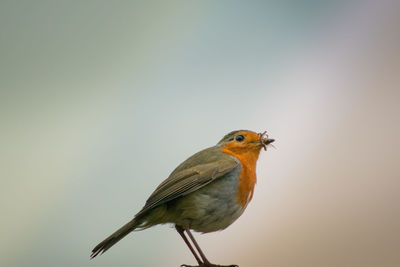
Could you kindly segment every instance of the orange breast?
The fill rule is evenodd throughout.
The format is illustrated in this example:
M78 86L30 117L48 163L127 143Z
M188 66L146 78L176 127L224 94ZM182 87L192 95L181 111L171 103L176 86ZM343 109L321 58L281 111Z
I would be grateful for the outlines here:
M259 154L260 150L238 151L232 150L227 147L222 147L221 151L237 158L241 162L242 166L241 173L240 171L239 178L238 192L237 195L238 202L243 208L249 203L253 196L254 187L256 183L256 164Z

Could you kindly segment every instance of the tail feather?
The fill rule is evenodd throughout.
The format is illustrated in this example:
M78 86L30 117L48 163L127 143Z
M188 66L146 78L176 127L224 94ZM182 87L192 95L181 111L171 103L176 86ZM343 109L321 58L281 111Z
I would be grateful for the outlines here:
M137 228L140 223L137 222L136 218L126 224L103 241L96 246L92 251L92 253L90 257L93 258L100 254L102 254L127 235L131 232Z

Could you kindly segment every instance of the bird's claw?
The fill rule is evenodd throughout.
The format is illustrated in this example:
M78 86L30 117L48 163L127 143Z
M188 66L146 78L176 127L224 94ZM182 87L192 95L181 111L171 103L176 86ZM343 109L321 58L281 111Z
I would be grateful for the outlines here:
M235 265L223 265L207 264L203 264L195 266L183 264L179 266L182 267L238 267L240 266L233 264Z

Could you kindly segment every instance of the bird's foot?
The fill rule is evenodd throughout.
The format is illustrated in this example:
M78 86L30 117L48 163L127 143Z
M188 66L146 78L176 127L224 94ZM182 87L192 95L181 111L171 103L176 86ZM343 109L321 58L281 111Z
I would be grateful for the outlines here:
M234 264L232 265L217 265L209 263L202 263L204 264L194 266L190 265L183 264L179 267L239 267L239 266Z

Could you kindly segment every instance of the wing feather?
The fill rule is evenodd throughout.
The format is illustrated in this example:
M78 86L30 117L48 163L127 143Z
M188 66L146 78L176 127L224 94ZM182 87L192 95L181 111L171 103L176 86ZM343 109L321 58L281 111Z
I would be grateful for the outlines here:
M195 191L231 171L238 166L238 162L230 157L226 158L216 162L201 164L182 170L178 172L174 172L163 182L159 185L146 202L145 206L143 208L137 215L139 215L155 207L177 198L188 194Z

